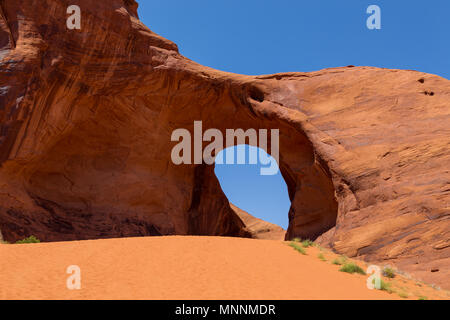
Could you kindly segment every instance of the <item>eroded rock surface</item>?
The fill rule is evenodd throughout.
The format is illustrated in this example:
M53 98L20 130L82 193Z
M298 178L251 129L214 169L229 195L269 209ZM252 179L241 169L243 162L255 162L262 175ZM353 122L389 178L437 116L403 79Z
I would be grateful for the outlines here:
M341 253L376 262L395 264L420 276L423 280L449 287L450 247L450 82L440 77L419 72L360 67L337 68L308 73L288 73L264 76L245 76L217 71L197 64L180 55L175 44L153 33L138 20L135 1L78 1L82 11L82 30L66 30L68 0L1 0L0 35L0 229L6 241L14 241L32 234L45 241L148 235L193 234L249 236L244 224L230 207L210 165L174 165L170 159L172 130L179 128L193 129L194 120L202 120L204 128L280 129L280 167L287 184L292 204L287 238L299 237L315 239Z

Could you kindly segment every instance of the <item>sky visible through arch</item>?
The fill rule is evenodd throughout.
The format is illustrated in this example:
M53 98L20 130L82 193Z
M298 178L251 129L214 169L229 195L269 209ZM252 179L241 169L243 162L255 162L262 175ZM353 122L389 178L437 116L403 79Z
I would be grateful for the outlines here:
M222 1L200 0L139 0L139 17L151 30L176 43L183 55L203 65L229 72L252 75L294 71L305 72L348 65L381 67L396 69L411 69L434 74L450 79L450 0L348 0L344 1L328 0L307 1L299 0L232 0ZM226 165L215 169L222 186L232 202L254 215L285 227L287 226L287 211L289 200L273 189L276 177L256 177L252 172L259 169L254 166ZM378 5L381 10L381 30L369 30L365 24L369 15L365 12L370 5Z
M287 186L279 170L277 174L273 175L261 175L260 168L268 166L262 166L258 160L258 164L216 164L215 171L223 190L227 197L233 204L259 218L276 224L287 230L288 224L288 214L291 202L289 198ZM246 159L246 163L249 163L248 157L251 150L258 152L259 150L268 156L263 150L256 147L245 145ZM235 163L237 162L237 147L231 147L223 150L219 154L224 153L233 148L235 157ZM226 159L225 154L222 159Z

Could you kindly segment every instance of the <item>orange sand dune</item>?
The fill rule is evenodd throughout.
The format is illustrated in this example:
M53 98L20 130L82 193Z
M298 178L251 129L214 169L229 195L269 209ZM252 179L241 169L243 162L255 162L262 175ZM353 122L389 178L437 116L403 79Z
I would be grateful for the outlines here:
M338 271L338 267L321 261L313 254L301 255L282 241L211 237L177 237L134 238L16 245L0 245L0 299L7 299L395 299L399 297L382 291L366 289L366 276L346 274ZM66 272L68 265L78 265L81 269L82 289L71 291L66 288L66 281L69 276Z

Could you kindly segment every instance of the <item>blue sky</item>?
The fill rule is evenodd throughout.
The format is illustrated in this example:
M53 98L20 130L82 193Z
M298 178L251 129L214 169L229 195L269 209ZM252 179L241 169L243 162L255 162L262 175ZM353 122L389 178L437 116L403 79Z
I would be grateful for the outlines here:
M140 19L155 32L177 43L182 54L198 63L221 70L244 74L267 74L292 71L312 71L330 67L353 65L417 70L434 74L450 79L450 0L347 0L343 1L331 0L258 0L190 0L138 0ZM286 227L289 201L280 189L274 190L274 186L283 187L270 177L261 178L257 173L259 169L252 166L225 165L215 169L222 186L232 202L253 214ZM369 30L366 26L366 21L369 16L366 12L367 7L374 4L381 8L381 30Z
M141 20L155 32L177 43L182 54L204 65L231 72L246 74L266 74L290 71L311 71L329 67L352 65L366 65L390 68L411 69L437 74L450 80L450 1L446 0L369 0L347 0L343 1L331 0L214 0L139 0L139 12ZM381 7L382 30L368 30L366 26L367 17L366 10L370 4L377 4Z

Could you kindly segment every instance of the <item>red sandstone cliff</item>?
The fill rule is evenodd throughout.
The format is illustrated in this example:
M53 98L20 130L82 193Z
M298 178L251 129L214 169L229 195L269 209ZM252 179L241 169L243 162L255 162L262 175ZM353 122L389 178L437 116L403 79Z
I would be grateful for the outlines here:
M315 239L341 253L377 262L394 263L428 281L450 286L450 172L450 81L436 76L419 72L361 67L337 68L308 73L288 73L264 76L244 76L217 71L197 64L180 55L175 44L153 33L137 19L136 2L117 0L105 1L81 0L82 27L80 31L66 29L66 9L71 3L64 0L2 0L0 5L0 229L5 240L13 241L32 234L45 241L148 235L188 234L250 236L243 223L230 207L210 165L175 166L170 160L172 130L179 128L192 129L194 120L202 120L204 128L280 129L280 168L287 183L292 204L287 238L298 237Z

